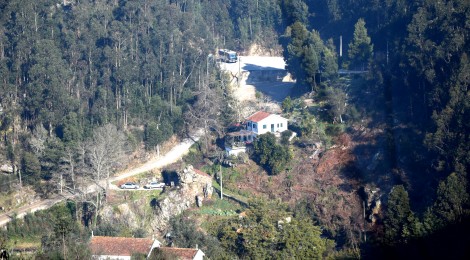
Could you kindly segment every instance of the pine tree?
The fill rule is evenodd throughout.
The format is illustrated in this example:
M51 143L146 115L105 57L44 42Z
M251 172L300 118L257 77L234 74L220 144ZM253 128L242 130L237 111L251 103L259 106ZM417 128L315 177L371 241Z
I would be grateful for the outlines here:
M469 201L469 196L466 190L466 184L467 182L465 177L461 175L457 175L456 173L452 173L447 177L445 181L440 182L437 192L437 198L433 208L434 213L436 217L437 221L440 226L454 222L459 221L464 214L464 209Z
M386 216L384 223L385 231L385 242L391 245L397 243L406 243L409 238L420 236L422 232L422 225L414 215L410 206L408 193L405 189L403 185L398 185L393 187L389 195L387 207Z
M355 67L359 67L364 70L367 64L372 57L373 46L371 43L371 39L368 35L367 30L365 26L365 22L361 17L355 25L354 35L352 42L347 46L349 47L348 54L350 61L351 59L351 64Z

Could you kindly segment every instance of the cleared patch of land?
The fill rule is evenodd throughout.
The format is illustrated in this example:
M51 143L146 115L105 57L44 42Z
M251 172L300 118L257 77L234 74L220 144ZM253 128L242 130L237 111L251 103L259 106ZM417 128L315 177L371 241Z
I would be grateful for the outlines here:
M238 62L234 63L221 63L221 69L228 72L233 77L232 84L234 88L234 95L240 103L247 102L256 102L256 91L259 91L273 101L271 105L276 105L290 95L291 90L295 83L285 69L285 63L282 57L247 56L240 56Z

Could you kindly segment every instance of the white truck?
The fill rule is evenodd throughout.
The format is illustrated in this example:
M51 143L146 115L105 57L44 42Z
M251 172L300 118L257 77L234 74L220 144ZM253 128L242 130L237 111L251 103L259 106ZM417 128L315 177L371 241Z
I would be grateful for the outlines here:
M220 61L228 63L236 63L238 60L237 52L226 49L219 49L218 53L219 59Z

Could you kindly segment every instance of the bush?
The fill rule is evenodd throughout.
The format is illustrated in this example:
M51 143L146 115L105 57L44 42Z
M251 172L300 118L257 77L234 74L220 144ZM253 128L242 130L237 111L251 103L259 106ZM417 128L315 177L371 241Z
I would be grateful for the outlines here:
M282 132L281 137L281 144L284 145L289 145L290 141L289 140L293 133L293 132L289 130L285 130L287 131Z
M330 124L332 125L328 125L325 130L326 134L330 136L337 136L343 132L341 125L335 124Z
M361 117L361 113L357 110L356 106L352 105L350 105L348 110L347 115L349 116L352 121L357 122L359 121Z
M288 97L286 97L282 103L282 108L284 111L284 112L288 113L293 111L293 103L289 95Z
M118 235L120 231L120 227L117 225L109 223L102 223L96 227L94 231L94 235L101 236L118 236Z
M195 142L197 143L193 144L188 153L183 159L186 164L195 165L197 165L203 162L204 158L203 154L200 148L201 148L201 146L200 142Z
M255 161L266 169L270 174L275 175L279 173L284 170L286 165L289 163L292 158L292 155L287 146L277 145L275 136L271 133L267 133L259 136L259 137L254 143L254 151L253 155Z

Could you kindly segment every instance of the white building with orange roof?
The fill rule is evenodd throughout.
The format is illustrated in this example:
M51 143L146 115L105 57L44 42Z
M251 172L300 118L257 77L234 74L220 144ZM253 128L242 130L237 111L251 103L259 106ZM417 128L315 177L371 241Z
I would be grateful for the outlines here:
M280 115L275 114L271 114L267 112L262 111L258 111L250 116L246 119L246 130L251 131L256 135L259 135L270 132L274 134L276 133L280 133L287 130L288 124L288 120Z
M92 259L97 259L102 260L106 259L123 260L131 259L132 254L139 254L146 255L148 258L153 249L162 245L157 239L143 238L121 237L95 236L92 235L89 245L92 255Z
M203 260L205 255L199 248L185 248L165 247L161 247L162 244L157 239L143 238L121 237L95 236L92 235L89 245L92 255L92 259L103 260L128 260L132 259L132 256L138 254L145 255L147 259L161 259L156 256L164 256L165 259L190 260Z
M258 135L264 134L270 132L279 137L282 132L288 130L288 120L280 115L274 114L269 113L264 111L259 111L249 116L245 121L245 128L238 131L232 132L227 133L225 140L225 149L228 155L238 155L239 153L246 152L246 145L252 143Z

